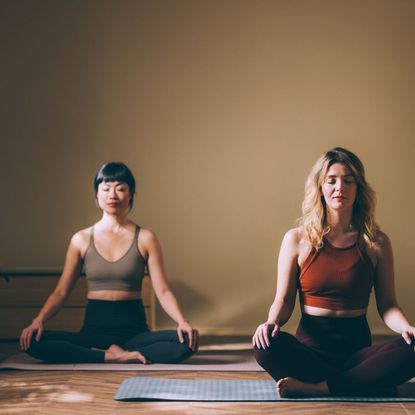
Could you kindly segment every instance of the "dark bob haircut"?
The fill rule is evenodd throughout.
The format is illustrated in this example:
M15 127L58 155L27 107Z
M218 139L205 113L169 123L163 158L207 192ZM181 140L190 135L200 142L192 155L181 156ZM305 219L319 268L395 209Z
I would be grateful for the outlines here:
M103 182L122 182L128 185L131 197L130 200L130 209L132 209L134 197L136 189L136 183L133 175L128 167L124 163L120 162L110 162L103 165L99 170L96 175L94 179L94 186L95 194L97 194L99 184Z

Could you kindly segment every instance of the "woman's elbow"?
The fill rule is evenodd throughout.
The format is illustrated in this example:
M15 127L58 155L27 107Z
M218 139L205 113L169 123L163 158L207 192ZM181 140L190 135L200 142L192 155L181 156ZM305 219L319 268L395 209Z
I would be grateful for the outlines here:
M274 301L273 306L276 307L282 308L288 311L291 310L291 312L294 308L295 304L295 297L294 299L290 297L287 297L283 298L276 298Z
M389 301L391 302L377 304L377 309L380 316L383 319L392 311L399 308L399 307L396 301Z
M59 305L63 305L69 296L70 293L69 290L57 289L55 289L52 294L51 296L53 300L53 302Z
M159 300L162 301L163 299L170 298L173 294L171 290L167 287L163 287L158 290L155 290L156 295Z

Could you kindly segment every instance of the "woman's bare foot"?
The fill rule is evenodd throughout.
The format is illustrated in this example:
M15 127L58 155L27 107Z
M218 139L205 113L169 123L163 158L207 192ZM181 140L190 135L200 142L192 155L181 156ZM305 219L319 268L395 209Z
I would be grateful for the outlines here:
M117 345L111 345L105 352L105 362L112 363L141 363L145 364L150 363L140 352L136 351L128 351L123 349Z
M309 383L303 382L291 377L285 377L287 378L280 379L277 383L277 392L279 396L284 398L307 397L326 396L330 395L330 393L326 382L325 381L317 383Z

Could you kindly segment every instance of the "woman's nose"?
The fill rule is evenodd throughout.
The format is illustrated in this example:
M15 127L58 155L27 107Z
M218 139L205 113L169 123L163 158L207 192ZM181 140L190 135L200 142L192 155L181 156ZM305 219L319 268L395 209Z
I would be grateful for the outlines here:
M343 190L344 185L343 180L339 179L336 182L336 190Z

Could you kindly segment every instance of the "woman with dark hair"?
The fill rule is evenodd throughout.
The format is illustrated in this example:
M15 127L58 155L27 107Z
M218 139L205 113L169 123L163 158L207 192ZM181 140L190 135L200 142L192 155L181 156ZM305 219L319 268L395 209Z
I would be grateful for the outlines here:
M278 274L276 294L266 322L259 325L253 337L254 352L258 362L277 382L277 390L281 397L340 395L361 395L389 393L396 391L396 386L415 376L415 328L409 322L398 305L395 295L392 248L389 238L379 228L374 220L375 193L366 181L364 167L356 155L342 148L334 148L321 156L312 169L306 182L303 212L300 226L287 232L283 240L278 261ZM372 287L374 287L378 311L386 325L401 336L382 344L371 345L371 335L366 318L367 308ZM298 289L302 316L295 336L279 330L290 319Z
M128 218L128 212L132 209L135 192L135 180L129 168L123 163L113 162L103 165L96 175L94 185L97 204L103 213L101 219L91 227L78 232L72 237L68 250L63 271L57 286L31 324L22 331L20 339L21 348L34 357L50 363L124 362L161 363L177 363L191 356L198 349L198 333L183 316L176 299L167 282L160 245L154 233L137 225ZM60 310L84 268L88 285L88 298L83 327L79 333L43 330L43 324ZM147 265L150 274L154 291L161 305L167 313L178 325L177 330L148 331L141 296L141 283Z

